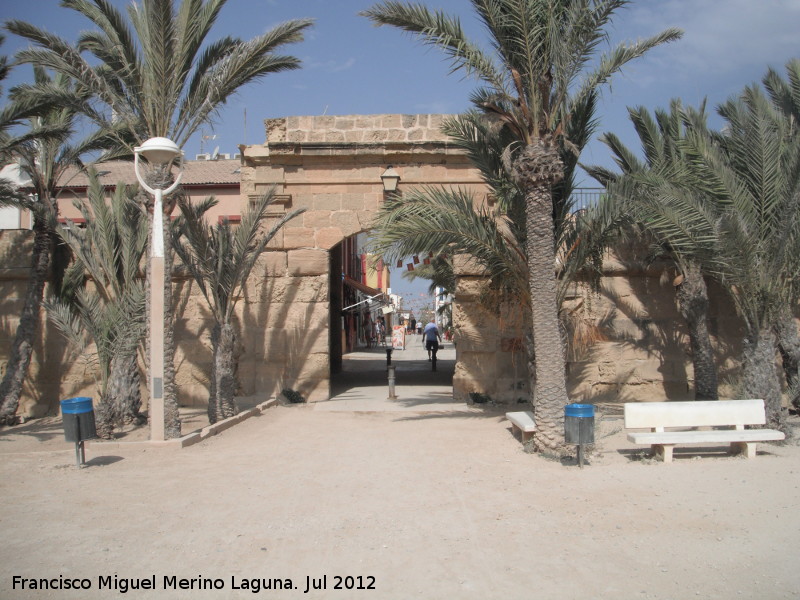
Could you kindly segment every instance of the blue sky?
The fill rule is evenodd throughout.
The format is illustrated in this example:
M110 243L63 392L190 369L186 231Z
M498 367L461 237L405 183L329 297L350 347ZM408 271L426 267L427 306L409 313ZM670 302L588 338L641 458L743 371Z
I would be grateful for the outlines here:
M385 27L377 28L356 13L374 4L371 0L229 0L212 34L250 38L287 19L311 17L317 21L304 42L283 48L303 61L301 70L269 76L250 86L229 101L215 122L203 132L217 138L205 140L203 151L236 152L239 144L263 144L265 118L294 115L401 113L455 113L468 108L468 96L476 84L459 74L452 75L440 52L425 47L397 30ZM671 98L681 98L685 104L696 105L707 97L710 109L753 82L759 81L769 66L782 71L787 60L800 55L797 33L800 22L800 0L637 0L618 14L609 33L612 44L649 36L671 25L685 30L683 40L658 48L645 58L629 65L604 93L599 115L601 122L598 132L612 131L634 148L636 139L627 117L627 107L642 105L650 109L667 106ZM73 12L59 7L57 0L0 0L0 19L21 18L72 41L87 23ZM474 20L468 0L428 0L427 5L461 17L463 27L476 40L482 39L481 26ZM603 144L592 142L581 157L583 163L611 165ZM0 53L10 55L24 43L8 33ZM20 67L4 85L30 78L30 67ZM201 151L200 133L184 149L189 158ZM583 184L591 187L593 181L585 177ZM120 0L116 2L122 8L129 2Z

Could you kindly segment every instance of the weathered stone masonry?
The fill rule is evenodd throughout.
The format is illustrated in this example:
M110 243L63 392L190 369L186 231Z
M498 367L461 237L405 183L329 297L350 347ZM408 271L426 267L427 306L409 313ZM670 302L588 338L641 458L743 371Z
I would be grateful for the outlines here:
M241 335L238 395L273 397L285 386L299 391L313 402L327 399L330 393L331 333L338 334L340 306L330 292L336 269L331 270L330 250L347 237L368 230L384 197L380 175L391 164L401 174L400 192L421 185L461 186L473 190L480 201L486 193L478 173L439 131L444 115L355 115L267 119L265 144L242 147L241 209L274 186L277 196L273 217L303 206L308 212L287 224L254 270L237 312ZM692 395L691 363L686 355L686 331L675 307L674 290L665 264L644 269L610 256L605 262L601 293L597 296L578 286L569 305L583 305L582 320L595 335L595 344L571 357L568 364L570 396L577 401L689 399ZM487 394L495 401L512 403L528 397L526 364L520 339L523 328L513 306L487 311L478 301L486 277L466 264L460 267L454 310L458 359L453 385L455 398L467 400L471 391ZM93 378L87 366L67 355L59 334L43 318L44 328L38 339L20 413L30 415L55 413L60 398L93 394ZM176 277L176 369L181 404L203 403L207 397L212 322L190 279ZM5 231L0 240L0 366L4 367L27 282L30 233ZM740 328L731 308L717 293L712 296L711 328L718 350L722 379L736 374Z

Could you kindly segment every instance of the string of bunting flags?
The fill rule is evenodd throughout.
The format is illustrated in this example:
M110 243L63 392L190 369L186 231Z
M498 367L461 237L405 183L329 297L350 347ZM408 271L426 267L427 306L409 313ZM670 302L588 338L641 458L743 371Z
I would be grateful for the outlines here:
M415 271L415 265L417 265L420 263L420 258L417 254L412 257L412 261L406 264L407 271ZM428 256L422 259L422 264L429 265L434 257L433 253L429 253ZM399 259L397 262L397 268L403 268L403 259ZM446 255L442 255L443 258L446 258Z

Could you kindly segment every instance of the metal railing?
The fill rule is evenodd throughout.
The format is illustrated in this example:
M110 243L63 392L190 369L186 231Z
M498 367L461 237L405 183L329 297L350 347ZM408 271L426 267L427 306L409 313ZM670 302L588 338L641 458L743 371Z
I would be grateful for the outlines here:
M597 204L602 196L606 193L605 188L575 188L571 196L572 204L571 212L574 213L588 208Z

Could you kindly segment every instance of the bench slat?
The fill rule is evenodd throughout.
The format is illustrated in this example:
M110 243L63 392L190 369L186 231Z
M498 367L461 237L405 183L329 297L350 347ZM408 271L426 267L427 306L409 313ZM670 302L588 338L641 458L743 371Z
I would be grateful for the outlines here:
M636 444L656 445L663 444L691 444L745 442L766 441L776 441L785 439L784 433L776 430L766 429L753 429L749 430L728 430L694 431L641 432L627 433L627 439Z
M624 407L626 428L685 427L751 425L761 425L766 423L763 399L750 399L748 400L729 400L676 402L626 403Z
M526 411L522 411L518 412L510 412L506 413L506 418L522 431L528 433L536 431L536 427L532 412Z
M512 433L519 429L522 442L525 443L532 439L533 435L536 430L536 427L532 412L528 411L519 411L506 413L506 417L512 424Z

